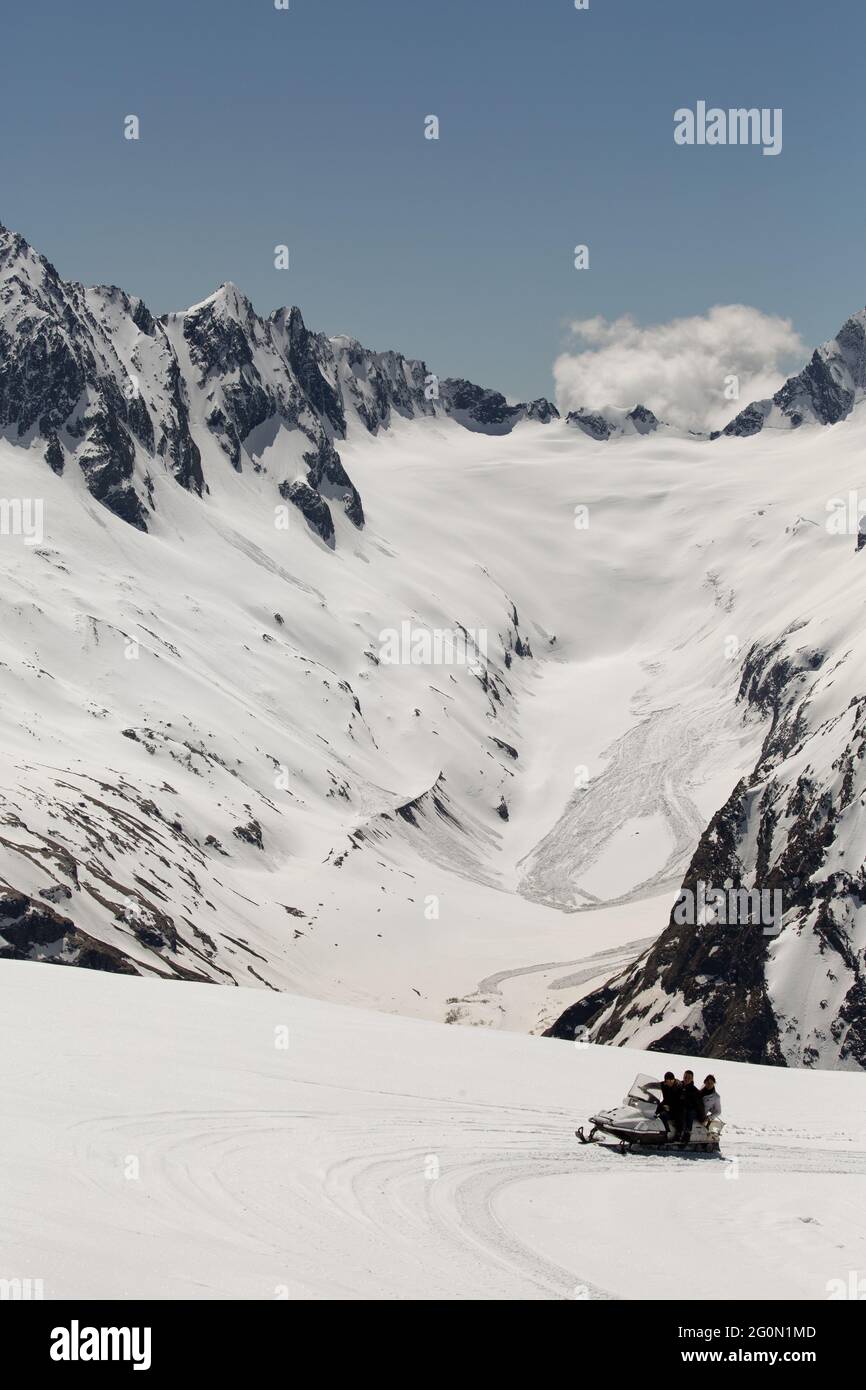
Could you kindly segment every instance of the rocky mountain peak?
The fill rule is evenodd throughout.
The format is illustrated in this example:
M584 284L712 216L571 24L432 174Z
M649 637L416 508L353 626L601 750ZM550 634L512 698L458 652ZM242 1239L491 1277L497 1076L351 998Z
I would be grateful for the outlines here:
M579 429L593 439L603 441L616 436L653 433L661 427L668 429L649 408L638 403L629 412L622 408L609 406L596 410L581 407L568 413L566 423Z
M93 496L120 518L144 531L155 506L154 471L163 467L181 486L199 494L207 489L204 462L214 443L236 471L261 470L255 444L262 431L301 437L286 455L303 461L307 476L298 478L295 466L274 480L276 491L292 500L325 543L335 542L330 506L339 501L353 525L363 525L363 505L333 445L358 425L372 433L390 426L392 418L448 415L469 429L502 434L524 418L546 423L559 417L555 407L545 400L510 407L500 394L456 378L440 382L424 363L394 351L374 352L349 336L330 337L309 330L298 307L281 308L262 319L239 288L229 281L188 310L155 318L145 303L116 286L87 287L65 281L20 235L0 227L0 427L22 442L43 441L45 462L59 475L71 464L79 467Z
M767 425L777 428L798 428L802 423L833 424L847 417L866 392L866 309L858 311L846 320L835 337L816 349L802 371L788 379L772 398L751 402L720 432L724 435L744 437L756 434Z

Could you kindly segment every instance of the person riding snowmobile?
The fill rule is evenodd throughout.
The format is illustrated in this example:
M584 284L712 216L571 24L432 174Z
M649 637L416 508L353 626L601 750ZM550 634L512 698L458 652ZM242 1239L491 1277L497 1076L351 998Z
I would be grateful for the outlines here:
M712 1118L721 1118L721 1105L720 1096L715 1087L715 1077L710 1074L705 1079L700 1093L703 1104L704 1122L708 1127Z
M694 1073L690 1070L685 1070L681 1086L681 1096L682 1114L680 1130L678 1138L681 1145L685 1146L690 1140L693 1122L697 1121L704 1122L704 1104L702 1094L694 1084Z
M667 1139L678 1134L682 1123L682 1085L671 1072L667 1071L662 1082L646 1082L644 1090L658 1089L660 1094L655 1115L663 1122Z

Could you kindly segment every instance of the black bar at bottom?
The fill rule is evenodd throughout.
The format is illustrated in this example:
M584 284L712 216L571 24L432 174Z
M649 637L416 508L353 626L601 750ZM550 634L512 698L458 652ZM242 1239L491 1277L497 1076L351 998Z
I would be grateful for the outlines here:
M247 1375L269 1363L289 1374L332 1378L344 1368L354 1379L374 1372L378 1376L486 1376L503 1361L512 1381L520 1374L510 1357L527 1355L537 1374L548 1378L552 1365L563 1364L583 1381L588 1371L626 1382L677 1370L699 1376L709 1364L730 1370L754 1365L768 1372L800 1365L827 1376L843 1361L858 1365L864 1323L856 1299L833 1302L681 1302L566 1300L559 1303L401 1302L7 1302L0 1303L0 1339L5 1367L93 1378L103 1372L155 1378L177 1374ZM472 1344L484 1349L480 1362L470 1353Z

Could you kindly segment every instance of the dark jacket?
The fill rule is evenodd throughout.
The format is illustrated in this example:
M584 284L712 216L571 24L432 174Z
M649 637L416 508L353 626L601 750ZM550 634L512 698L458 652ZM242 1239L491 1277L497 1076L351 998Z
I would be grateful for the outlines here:
M681 1085L681 1097L680 1104L684 1112L693 1112L700 1121L704 1118L704 1109L702 1092L692 1083Z
M658 1102L657 1113L664 1108L677 1117L683 1111L683 1089L681 1081L675 1080L672 1085L666 1085L662 1082L644 1085L646 1090L654 1089L660 1093Z

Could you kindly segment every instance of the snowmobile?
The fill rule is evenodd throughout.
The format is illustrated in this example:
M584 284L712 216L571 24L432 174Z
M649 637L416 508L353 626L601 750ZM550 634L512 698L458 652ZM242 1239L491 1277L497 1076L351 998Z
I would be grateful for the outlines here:
M647 1083L659 1084L654 1078L645 1074L638 1074L621 1106L598 1113L590 1117L591 1130L586 1136L582 1125L575 1132L581 1143L604 1142L595 1138L597 1132L618 1140L619 1152L626 1153L636 1147L643 1150L686 1152L719 1153L720 1139L724 1123L719 1117L713 1117L708 1125L695 1121L686 1144L669 1136L662 1121L657 1115L659 1093L646 1090Z

